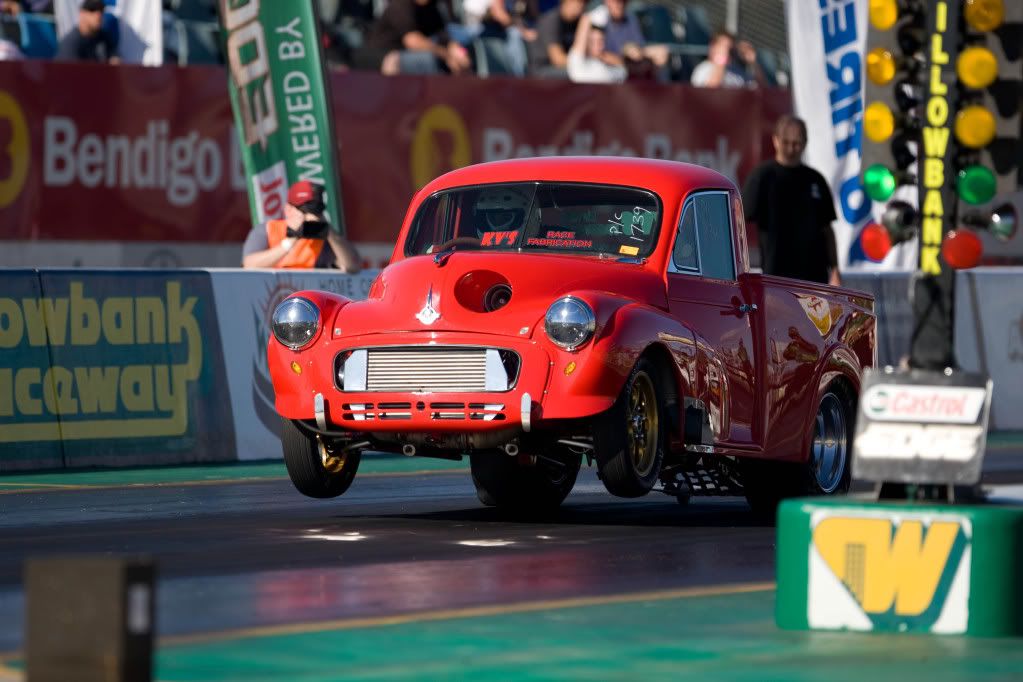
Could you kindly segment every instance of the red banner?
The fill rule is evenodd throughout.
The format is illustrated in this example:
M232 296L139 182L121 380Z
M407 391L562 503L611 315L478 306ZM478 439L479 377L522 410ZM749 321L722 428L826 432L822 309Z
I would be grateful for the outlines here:
M0 239L55 239L139 241L237 242L243 239L251 223L227 93L226 72L218 67L146 67L30 62L0 62ZM333 108L340 151L346 220L351 237L358 242L393 242L412 192L440 173L470 163L514 157L555 154L648 156L701 163L740 180L770 149L770 128L777 116L791 109L788 90L704 90L677 85L629 84L616 86L576 85L560 81L422 77L385 77L370 73L349 72L332 74Z

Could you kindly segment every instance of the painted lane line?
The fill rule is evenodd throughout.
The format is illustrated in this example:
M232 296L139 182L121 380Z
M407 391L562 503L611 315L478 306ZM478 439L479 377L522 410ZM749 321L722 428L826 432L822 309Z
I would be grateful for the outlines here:
M25 483L5 483L0 480L0 495L10 495L43 492L124 489L139 488L182 487L218 485L227 485L258 482L272 482L289 480L287 476L270 476L268 477L252 477L164 482L160 481L116 484L47 484ZM440 470L420 470L404 472L371 472L359 474L359 478L390 478L452 474L461 475L466 472L456 469L442 469ZM32 486L20 489L4 490L2 486Z
M158 646L172 647L276 636L309 634L330 631L393 626L412 623L506 615L541 611L611 605L640 602L731 595L775 590L775 582L759 582L684 588L588 597L533 601L510 604L435 610L398 614L392 616L339 619L324 621L253 627L197 634L159 637Z

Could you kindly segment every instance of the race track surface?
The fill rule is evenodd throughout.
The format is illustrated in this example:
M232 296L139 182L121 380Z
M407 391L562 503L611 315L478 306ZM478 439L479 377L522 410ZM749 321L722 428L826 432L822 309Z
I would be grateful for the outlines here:
M479 504L467 472L436 471L412 476L360 474L350 491L336 500L312 500L299 495L284 478L203 485L54 490L0 496L0 623L20 622L22 565L26 559L57 554L104 553L153 556L159 574L158 619L160 635L175 635L285 623L394 614L408 612L698 586L773 581L774 530L754 520L742 498L710 499L682 507L672 498L656 493L640 500L619 500L608 495L591 470L585 470L562 510L545 520L514 519ZM0 652L21 647L21 627L7 627L0 636Z
M280 463L0 477L0 680L21 679L24 613L23 566L27 558L86 554L151 556L157 564L157 680L502 679L631 679L693 675L715 679L905 679L958 680L1023 678L1023 650L1015 641L782 632L773 625L774 528L755 519L741 498L696 498L686 507L658 493L633 501L608 496L590 468L585 470L562 509L543 519L516 518L478 504L465 464L367 457L352 489L338 500L311 500L295 492ZM1023 479L1017 450L994 462L987 478L1019 498L1023 488L1004 486Z

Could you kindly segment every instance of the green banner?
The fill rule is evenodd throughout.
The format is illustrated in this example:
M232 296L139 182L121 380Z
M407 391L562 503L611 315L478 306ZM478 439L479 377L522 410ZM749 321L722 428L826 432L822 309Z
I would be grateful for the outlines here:
M304 179L324 186L327 219L344 235L343 210L331 117L315 10L312 0L275 1L263 0L220 0L220 13L229 70L229 91L238 132L247 181L251 213L255 223L282 218L289 184Z

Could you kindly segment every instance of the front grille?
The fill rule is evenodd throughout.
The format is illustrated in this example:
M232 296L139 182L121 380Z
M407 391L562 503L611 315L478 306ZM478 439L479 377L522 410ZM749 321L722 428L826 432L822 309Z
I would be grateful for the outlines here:
M421 347L388 347L361 349L339 353L335 362L335 378L339 390L351 392L362 391L382 393L455 393L508 391L516 382L520 363L518 354L510 350L461 346L425 346Z
M366 384L366 390L372 392L458 392L481 391L486 390L486 351L482 348L459 349L455 348L421 349L375 349L368 350Z

